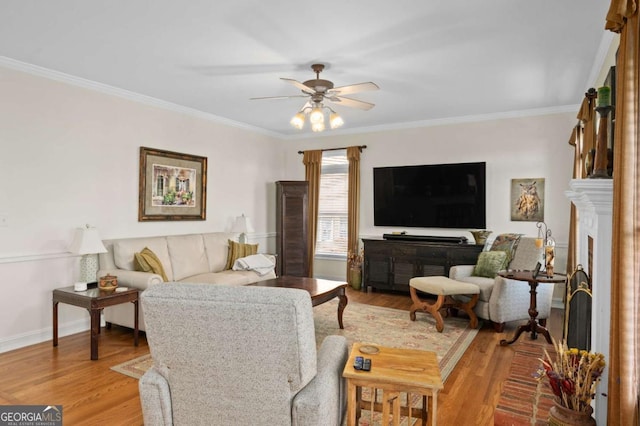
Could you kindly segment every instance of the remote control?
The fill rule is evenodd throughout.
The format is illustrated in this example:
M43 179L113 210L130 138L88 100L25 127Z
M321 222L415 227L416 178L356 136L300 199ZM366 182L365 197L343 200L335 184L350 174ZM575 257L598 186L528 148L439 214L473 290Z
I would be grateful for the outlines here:
M354 369L358 370L362 370L363 368L364 358L360 356L356 356L355 358L354 365Z
M370 371L371 367L371 359L364 359L362 369L362 371Z

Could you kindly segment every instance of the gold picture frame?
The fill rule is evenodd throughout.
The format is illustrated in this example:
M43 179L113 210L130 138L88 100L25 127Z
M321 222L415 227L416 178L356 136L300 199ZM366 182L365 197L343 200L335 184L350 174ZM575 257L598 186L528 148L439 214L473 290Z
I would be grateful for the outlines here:
M139 192L139 208L138 221L169 221L192 220L206 220L206 192L207 158L204 157L145 147L140 147Z

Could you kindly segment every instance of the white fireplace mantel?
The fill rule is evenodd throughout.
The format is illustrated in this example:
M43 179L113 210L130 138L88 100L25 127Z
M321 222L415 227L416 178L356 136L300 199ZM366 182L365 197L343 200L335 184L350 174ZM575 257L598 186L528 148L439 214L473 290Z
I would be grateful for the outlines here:
M576 256L577 263L583 265L585 271L591 271L592 295L591 350L603 354L609 361L609 335L611 319L611 266L613 211L613 179L575 179L570 181L570 190L565 192L566 196L573 202L577 209L578 215L578 244ZM597 390L594 413L597 424L607 424L607 400L602 394L608 394L608 367L606 367ZM592 243L590 261L589 244L590 238Z

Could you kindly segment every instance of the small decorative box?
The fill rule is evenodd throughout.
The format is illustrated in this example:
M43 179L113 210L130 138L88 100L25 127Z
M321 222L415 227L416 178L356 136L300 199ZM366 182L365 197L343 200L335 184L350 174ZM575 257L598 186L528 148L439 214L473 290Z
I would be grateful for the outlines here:
M107 275L99 278L99 288L102 290L112 290L116 288L118 286L117 281L117 276L112 276L114 275L107 274Z

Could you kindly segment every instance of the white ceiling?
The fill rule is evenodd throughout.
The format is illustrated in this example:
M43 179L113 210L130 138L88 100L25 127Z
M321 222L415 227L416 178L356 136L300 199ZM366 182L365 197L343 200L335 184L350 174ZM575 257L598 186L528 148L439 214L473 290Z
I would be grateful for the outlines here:
M380 91L355 94L351 97L377 104L370 112L338 106L334 107L346 120L341 132L403 127L429 122L480 116L575 109L596 75L608 46L604 23L608 0L494 0L461 2L449 0L376 0L307 2L283 0L54 0L1 0L0 9L0 64L26 63L186 107L281 136L298 135L310 136L310 129L294 130L288 121L304 103L304 99L251 101L251 97L301 94L295 87L279 79L285 77L303 81L314 78L310 65L319 61L328 65L320 77L334 82L336 86L372 81L379 85Z

